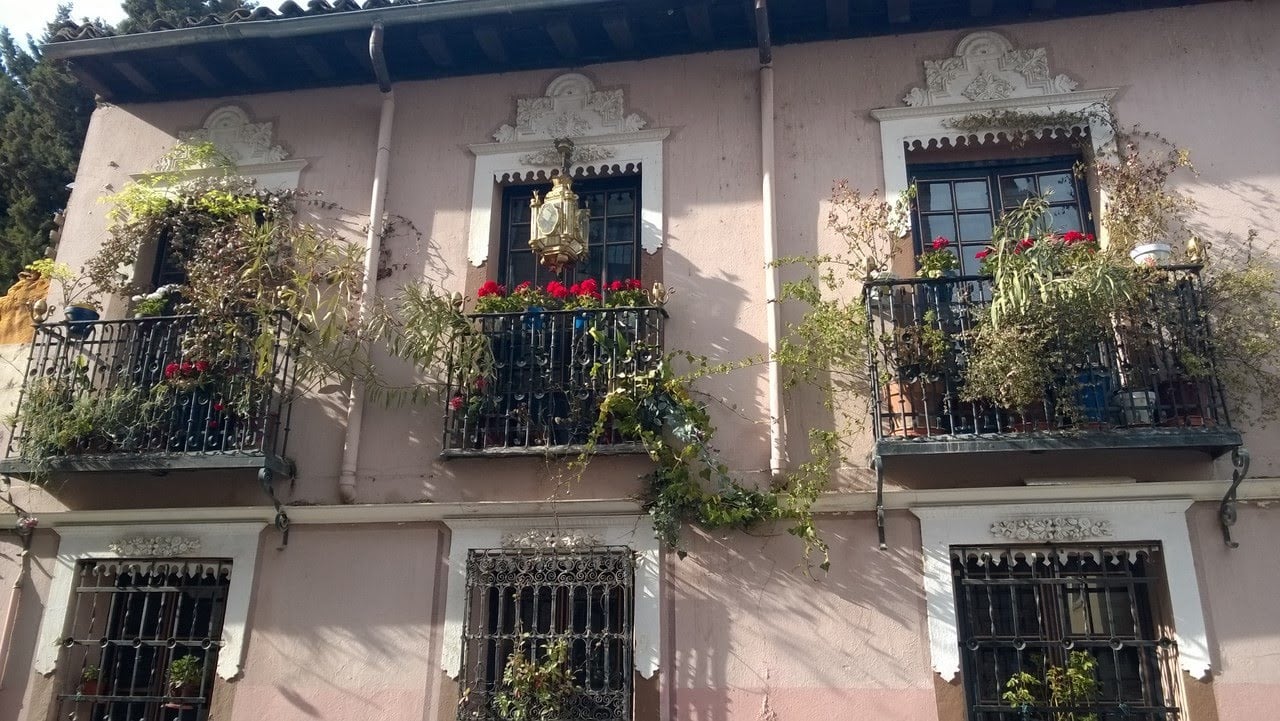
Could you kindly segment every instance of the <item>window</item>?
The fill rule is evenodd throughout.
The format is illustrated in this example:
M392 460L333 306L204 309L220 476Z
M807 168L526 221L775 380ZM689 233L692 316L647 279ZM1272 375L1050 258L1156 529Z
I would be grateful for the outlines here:
M938 236L950 239L961 258L961 275L977 275L981 264L974 256L991 242L994 223L1005 210L1017 207L1028 198L1045 194L1050 205L1046 225L1059 233L1073 230L1084 232L1091 226L1087 191L1082 180L1075 175L1074 166L1077 160L1073 155L1026 161L1005 161L909 166L908 175L918 190L913 230L917 253Z
M613 178L575 179L574 190L580 195L580 206L589 210L591 219L588 240L589 260L565 271L565 277L560 279L567 284L587 278L596 278L604 288L611 281L639 277L638 258L640 208L640 175L632 175ZM505 187L503 194L501 281L511 288L526 280L540 286L557 277L539 264L528 244L530 233L530 200L535 189L541 196L550 189L549 185L514 185Z
M59 718L143 721L201 721L207 718L227 604L231 562L224 560L187 559L176 561L114 559L80 561L77 567L63 648ZM181 684L170 676L173 663L187 668L187 679Z
M1175 701L1177 683L1176 646L1161 618L1164 580L1159 575L1159 545L1133 544L1121 548L1090 546L952 546L952 570L963 671L970 721L1088 719L1131 719L1135 721L1180 718ZM1092 701L1075 698L1052 700L1047 679L1069 667L1072 655L1087 654L1095 661ZM1034 701L1025 708L1006 695L1021 686ZM1029 673L1030 682L1010 687L1010 679L1020 673Z
M513 651L538 662L545 659L544 650L563 639L568 645L568 663L572 671L575 691L559 719L604 719L623 721L631 719L631 694L633 667L633 613L635 553L627 547L604 546L571 551L527 549L471 549L466 558L466 613L463 636L463 699L459 706L459 719L497 719L493 700L503 688L503 673Z

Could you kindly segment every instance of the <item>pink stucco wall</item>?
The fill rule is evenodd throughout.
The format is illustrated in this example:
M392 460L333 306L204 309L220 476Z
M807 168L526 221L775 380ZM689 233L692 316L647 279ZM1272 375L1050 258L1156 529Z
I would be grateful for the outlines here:
M782 529L689 536L689 559L664 558L669 595L663 606L663 705L670 718L715 721L851 718L945 721L928 653L918 525L907 512L889 513L889 551L878 551L872 515L821 517L834 566L810 579L798 570L799 544ZM439 525L295 526L288 549L278 551L278 535L263 534L244 677L227 685L221 701L231 719L432 719L449 695L438 685L442 575L449 540ZM1238 3L998 28L1020 47L1048 47L1052 69L1079 80L1082 88L1120 87L1115 106L1122 122L1149 125L1190 148L1202 173L1187 186L1205 205L1204 223L1239 236L1255 225L1275 235L1280 222L1280 145L1271 142L1280 110L1273 88L1280 79L1280 3ZM672 132L665 151L666 244L661 253L663 280L673 288L669 345L727 360L763 351L764 298L760 240L759 120L756 55L744 50L584 68L600 87L624 87L629 110ZM824 227L831 180L844 177L866 190L883 183L879 131L868 109L899 105L906 90L922 82L921 60L949 56L963 31L780 47L775 50L780 236L784 254L829 250L834 240ZM360 87L99 109L95 114L64 232L63 259L78 265L104 236L106 207L97 198L150 168L181 130L199 126L210 110L230 102L275 125L278 141L308 164L301 183L358 215L367 210L379 99L373 87ZM514 119L514 98L540 94L557 70L399 84L388 210L409 219L423 237L401 232L387 241L395 262L409 265L378 285L384 295L409 279L424 278L450 291L466 291L466 242L473 164L466 147ZM637 459L598 458L579 481L557 463L538 459L439 461L440 409L371 407L364 430L358 494L362 502L631 497L647 464ZM1214 659L1213 695L1220 720L1269 718L1280 692L1280 628L1267 601L1277 594L1271 553L1280 541L1272 508L1245 507L1235 531L1242 548L1223 548L1213 503L1189 513ZM1024 455L899 464L888 477L890 487L1017 485L1028 476L1131 476L1146 482L1224 479L1229 471L1191 452L1055 457ZM264 500L254 481L211 476L113 478L58 489L57 497L15 483L15 498L33 509L256 505ZM757 367L706 382L721 448L736 473L757 479L768 458L762 371ZM341 393L312 394L295 412L290 444L300 470L296 489L280 489L288 501L334 504L342 436ZM1277 476L1279 428L1247 426L1256 477ZM830 420L813 398L799 391L788 397L788 427L793 436ZM17 710L30 686L10 672L0 688L0 718L34 719L44 714ZM846 489L867 490L872 479L856 449L840 479ZM33 573L35 602L24 607L22 658L30 658L41 577ZM13 565L0 536L0 582ZM865 450L866 435L847 440Z

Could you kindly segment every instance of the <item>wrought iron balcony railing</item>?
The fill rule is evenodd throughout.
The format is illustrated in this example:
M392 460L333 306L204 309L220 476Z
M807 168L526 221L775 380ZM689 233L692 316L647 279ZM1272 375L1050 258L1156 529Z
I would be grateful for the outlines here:
M479 332L487 339L493 360L491 372L481 375L455 368L450 370L446 408L443 453L445 457L564 454L577 453L591 440L605 393L661 363L664 310L656 307L612 308L480 314L471 316ZM636 439L624 437L606 423L593 448L596 453L630 453L643 451Z
M1116 319L1084 353L1046 356L1056 381L1045 384L1042 396L1025 408L1010 408L966 394L966 374L977 349L977 330L991 303L991 278L980 276L868 281L864 291L871 333L869 358L874 426L878 452L883 455L1024 450L1191 447L1217 455L1241 444L1241 435L1231 428L1220 380L1214 370L1214 356L1198 266L1177 266L1160 269L1166 276L1131 318ZM1069 328L1053 331L1064 338Z
M292 475L292 465L285 457L290 409L295 380L292 340L296 323L284 313L265 320L249 315L228 316L215 324L199 322L196 316L150 317L125 320L39 324L32 345L14 426L0 473L18 476L38 476L46 472L143 471L256 468ZM205 357L196 347L217 348L214 358Z

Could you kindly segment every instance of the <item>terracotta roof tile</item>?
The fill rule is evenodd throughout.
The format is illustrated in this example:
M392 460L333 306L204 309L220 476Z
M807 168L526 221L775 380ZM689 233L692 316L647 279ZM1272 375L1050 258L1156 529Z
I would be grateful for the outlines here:
M222 15L208 15L184 18L177 23L161 20L154 21L143 33L177 29L322 15L401 5L413 5L436 2L440 0L365 0L362 4L351 0L337 0L331 3L326 0L308 0L305 9L293 0L286 0L277 11L263 5L253 9L241 8ZM53 37L52 42L61 42L99 38L117 34L114 30L90 23L80 24L68 21L62 25Z

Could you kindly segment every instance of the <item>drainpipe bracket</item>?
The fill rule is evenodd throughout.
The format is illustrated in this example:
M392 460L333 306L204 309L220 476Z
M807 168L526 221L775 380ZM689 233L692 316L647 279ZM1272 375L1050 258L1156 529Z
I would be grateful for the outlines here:
M1232 482L1220 504L1219 519L1223 534L1224 542L1228 548L1238 548L1240 544L1232 539L1230 528L1238 521L1238 512L1237 507L1239 486L1246 478L1250 465L1250 453L1245 447L1238 447L1232 450L1231 458L1233 466Z

